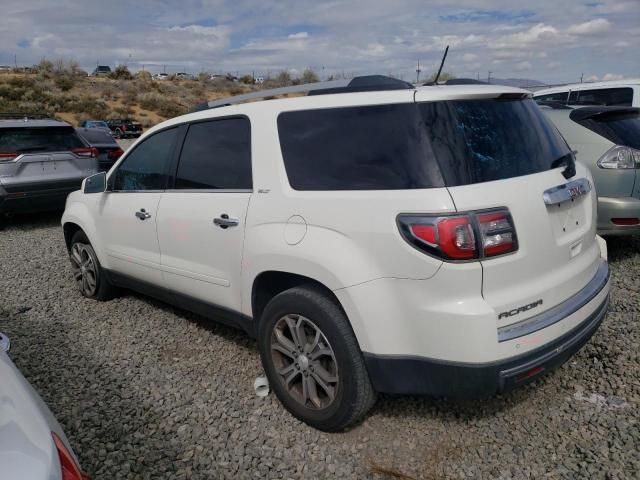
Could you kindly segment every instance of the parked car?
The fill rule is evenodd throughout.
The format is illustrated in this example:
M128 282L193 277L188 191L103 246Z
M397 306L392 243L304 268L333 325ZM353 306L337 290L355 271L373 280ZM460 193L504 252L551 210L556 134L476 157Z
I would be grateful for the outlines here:
M503 392L531 381L568 360L595 333L607 311L609 284L606 244L595 233L596 198L589 169L578 163L562 137L525 90L495 85L419 86L385 77L371 76L252 93L201 104L195 112L163 122L148 131L109 171L86 179L82 191L71 194L61 223L80 293L89 298L105 301L117 293L116 287L133 289L240 328L257 338L262 362L273 392L293 415L326 432L342 429L362 417L375 402L376 392L477 397ZM257 98L307 91L309 96L248 103Z
M111 75L112 71L110 67L111 66L99 65L94 70L91 75L92 76L106 76Z
M107 122L100 120L85 120L79 125L83 128L99 129L104 130L110 133L112 131L111 130L108 125Z
M177 79L186 80L194 80L195 78L194 76L185 72L179 72L175 74L175 75Z
M627 106L640 107L640 79L631 79L627 80L572 84L539 90L534 93L534 99L539 102L547 102L551 101L569 105L582 106Z
M2 462L0 468L2 479L44 480L89 480L88 476L82 472L77 459L61 427L45 403L16 367L7 354L10 343L8 337L0 332L0 406L0 458Z
M106 131L100 128L79 128L76 131L86 142L90 146L96 149L98 162L100 171L108 171L124 152L108 130Z
M166 80L169 78L169 74L165 73L158 73L157 75L156 73L153 77L154 80Z
M106 122L109 127L115 138L136 138L140 136L142 132L142 126L140 123L130 119L111 119Z
M640 138L640 109L631 107L604 107L560 108L556 105L555 108L546 108L545 112L566 139L572 149L576 149L578 160L587 166L592 174L598 194L598 232L603 235L634 234L640 233Z
M84 141L69 124L42 116L27 116L16 114L5 114L0 117L0 220L5 214L12 213L62 209L68 193L80 188L82 180L98 171L97 152Z

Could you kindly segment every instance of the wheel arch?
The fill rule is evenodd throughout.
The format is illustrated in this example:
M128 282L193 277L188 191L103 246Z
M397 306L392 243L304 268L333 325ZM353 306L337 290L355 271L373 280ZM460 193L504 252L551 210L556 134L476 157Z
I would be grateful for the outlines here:
M336 296L330 288L320 281L305 275L285 271L275 270L268 270L258 273L253 281L251 292L251 310L254 321L259 322L263 311L270 300L280 293L294 287L305 285L314 286L320 290L333 300L344 311L344 309Z

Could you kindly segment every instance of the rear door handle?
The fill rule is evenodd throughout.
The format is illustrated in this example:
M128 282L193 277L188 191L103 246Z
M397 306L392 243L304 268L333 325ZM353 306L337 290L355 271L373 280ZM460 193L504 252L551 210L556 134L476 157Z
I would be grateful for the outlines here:
M231 218L230 219L228 214L223 214L218 217L214 218L213 223L223 229L226 229L230 227L238 226L239 222L239 220L237 219Z
M144 208L143 208L136 212L135 211L135 216L142 221L151 217L151 214L147 212Z

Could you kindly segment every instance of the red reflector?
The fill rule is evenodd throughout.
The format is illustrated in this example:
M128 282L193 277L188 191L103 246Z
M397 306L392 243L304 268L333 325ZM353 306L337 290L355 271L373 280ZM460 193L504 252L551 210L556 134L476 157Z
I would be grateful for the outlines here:
M72 150L73 153L78 156L90 158L95 158L98 154L98 150L95 148L77 148Z
M62 480L90 480L90 477L82 472L71 454L67 449L62 441L56 434L52 432L52 436L59 456L62 476Z
M419 224L415 225L410 226L411 231L416 237L432 246L437 246L436 234L434 225L422 225Z
M451 258L461 260L474 258L477 256L474 232L469 217L455 217L442 220L437 225L439 237L439 245L442 251Z
M515 378L516 382L519 382L525 380L534 376L544 371L544 367L540 366L531 369L523 373L516 376Z
M611 221L616 225L620 225L624 226L631 225L636 225L640 224L640 219L636 218L612 218Z

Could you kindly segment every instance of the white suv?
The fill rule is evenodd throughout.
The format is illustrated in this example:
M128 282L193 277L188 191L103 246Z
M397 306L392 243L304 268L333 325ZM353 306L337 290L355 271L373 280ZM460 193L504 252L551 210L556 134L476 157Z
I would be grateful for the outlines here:
M367 77L341 82L262 92L265 96L307 89L307 96L249 103L250 95L203 104L198 111L162 123L144 134L108 173L87 178L81 191L70 194L61 223L81 294L101 301L113 296L116 286L133 289L240 328L257 338L264 368L277 397L294 415L320 430L337 431L361 418L374 403L376 393L484 396L516 387L563 363L591 337L604 317L608 305L609 277L605 245L595 234L596 197L588 170L576 162L565 141L524 90L492 85L429 86L417 88L403 82Z

